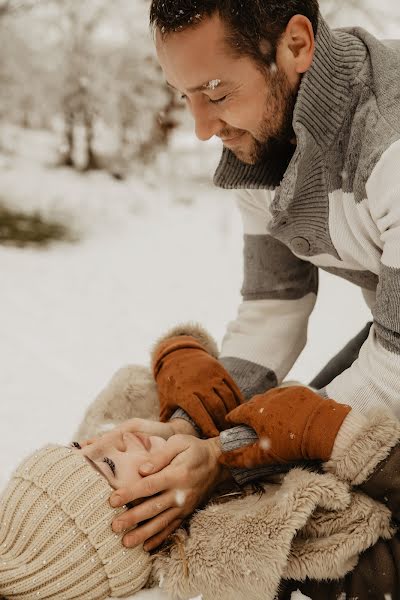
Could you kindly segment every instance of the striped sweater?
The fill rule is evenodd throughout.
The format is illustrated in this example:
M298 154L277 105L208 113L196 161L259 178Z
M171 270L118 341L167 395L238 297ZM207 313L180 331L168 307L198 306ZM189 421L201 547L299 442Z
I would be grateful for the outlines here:
M277 150L264 161L253 166L242 164L226 147L214 178L215 185L228 189L237 189L244 230L244 268L243 299L236 320L229 324L222 346L221 359L247 398L280 384L290 370L306 343L308 320L316 301L319 268L349 280L361 287L374 319L369 336L352 366L334 379L321 393L364 412L374 406L389 406L400 418L400 42L381 42L362 29L331 30L320 17L312 66L302 80L295 108L293 123L298 145ZM254 433L246 428L235 428L221 435L224 451L240 446L254 438Z

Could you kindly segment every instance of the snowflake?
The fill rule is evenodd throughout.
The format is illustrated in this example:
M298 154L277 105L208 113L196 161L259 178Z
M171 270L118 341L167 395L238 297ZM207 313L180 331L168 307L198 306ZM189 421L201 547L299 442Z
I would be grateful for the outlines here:
M270 442L269 438L266 437L262 437L260 440L260 445L261 449L265 451L269 449L270 447Z
M204 88L208 90L214 90L220 85L221 81L222 80L216 79L212 80L211 80L206 84L205 84Z
M176 490L175 497L176 502L178 506L183 506L185 502L186 497L186 493L182 490Z

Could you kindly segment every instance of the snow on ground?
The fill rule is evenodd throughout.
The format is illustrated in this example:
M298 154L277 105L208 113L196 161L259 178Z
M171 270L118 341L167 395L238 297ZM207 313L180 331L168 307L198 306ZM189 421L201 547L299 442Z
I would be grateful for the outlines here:
M86 237L75 244L56 244L45 250L0 247L0 271L3 277L0 301L0 395L0 485L5 482L12 468L32 449L50 441L69 442L86 406L117 369L127 363L148 364L149 349L159 335L178 322L194 320L204 324L220 342L227 322L236 315L241 279L241 226L232 193L215 189L198 175L189 177L203 162L211 174L219 150L213 145L193 149L186 138L178 139L171 165L164 156L154 173L148 172L119 183L102 172L85 176L66 170L51 170L25 158L3 170L0 180L0 196L15 206L40 209L45 214L63 214L66 221L75 225ZM368 314L358 289L341 280L322 273L320 297L310 325L310 343L292 372L292 376L307 383L332 354L365 324ZM185 160L184 170L179 162Z

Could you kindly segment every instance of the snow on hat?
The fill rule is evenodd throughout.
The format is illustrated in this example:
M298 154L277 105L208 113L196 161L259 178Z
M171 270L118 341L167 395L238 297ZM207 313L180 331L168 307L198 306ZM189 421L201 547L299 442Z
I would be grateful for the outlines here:
M144 587L151 571L151 557L140 547L128 549L122 545L121 536L112 532L111 523L114 517L124 509L111 509L108 500L112 489L104 477L99 473L76 451L62 446L50 445L40 450L21 463L13 475L0 500L0 594L9 599L101 600L111 596L117 597L132 594Z

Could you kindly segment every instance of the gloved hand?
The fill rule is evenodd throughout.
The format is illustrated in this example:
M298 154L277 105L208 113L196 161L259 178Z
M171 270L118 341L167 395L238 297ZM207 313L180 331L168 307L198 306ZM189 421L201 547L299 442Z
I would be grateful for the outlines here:
M333 400L325 399L306 387L294 386L295 387L277 388L256 396L246 403L239 406L226 416L226 421L232 425L247 425L255 430L259 439L253 444L224 453L219 457L222 463L230 467L251 468L262 465L291 462L303 460L329 460L336 437L343 422L350 410L350 406L337 403Z
M244 399L237 385L221 363L212 355L207 346L191 335L176 335L162 340L156 347L153 353L153 369L160 401L160 420L166 422L178 407L184 410L193 420L207 437L214 437L229 426L226 420L226 415L242 403Z

